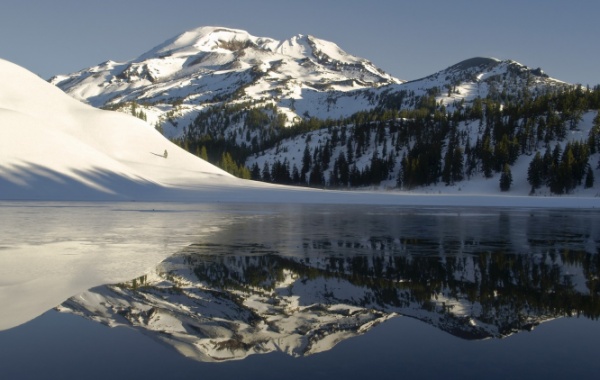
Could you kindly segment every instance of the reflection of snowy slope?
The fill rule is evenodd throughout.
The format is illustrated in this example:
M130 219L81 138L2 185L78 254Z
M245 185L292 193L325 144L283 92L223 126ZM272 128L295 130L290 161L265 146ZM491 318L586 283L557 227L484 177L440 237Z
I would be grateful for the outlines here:
M238 246L234 256L213 253L215 246L194 246L166 260L152 273L127 283L93 289L69 300L59 307L61 311L75 313L111 326L125 325L133 327L173 346L185 355L203 361L240 359L252 354L279 351L295 356L307 355L330 349L340 341L364 333L376 324L397 315L413 317L464 339L502 338L525 329L529 330L543 321L577 312L594 313L586 305L593 266L598 266L597 257L584 252L542 253L531 255L507 254L501 251L483 251L474 255L447 255L425 256L394 253L394 246L383 247L368 255L343 255L346 249L330 243L327 247L330 255L282 257L275 253L258 255L256 246ZM591 273L580 265L586 261Z
M58 310L72 312L111 326L129 325L173 346L184 355L203 361L242 359L252 354L281 351L293 356L301 356L328 350L341 341L364 332L376 324L392 316L378 311L343 304L329 305L314 304L301 306L296 295L276 295L279 289L273 291L256 287L238 290L215 288L197 280L190 282L187 276L166 272L182 258L180 257L172 262L163 264L156 275L144 277L133 283L97 288L73 298L60 306Z

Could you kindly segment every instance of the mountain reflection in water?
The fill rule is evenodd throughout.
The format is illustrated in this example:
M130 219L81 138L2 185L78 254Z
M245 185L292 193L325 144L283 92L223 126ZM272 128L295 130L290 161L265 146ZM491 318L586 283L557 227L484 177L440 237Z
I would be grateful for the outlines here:
M552 319L576 315L596 319L600 316L599 288L600 259L598 248L600 243L596 215L590 212L538 211L490 211L466 214L441 210L417 211L380 208L375 210L282 212L237 223L165 260L153 272L125 283L95 288L67 301L57 308L112 326L123 325L132 327L174 347L185 356L202 361L238 360L252 354L281 351L293 356L302 356L328 350L343 340L365 333L375 325L395 316L413 317L458 337L466 339L502 338Z

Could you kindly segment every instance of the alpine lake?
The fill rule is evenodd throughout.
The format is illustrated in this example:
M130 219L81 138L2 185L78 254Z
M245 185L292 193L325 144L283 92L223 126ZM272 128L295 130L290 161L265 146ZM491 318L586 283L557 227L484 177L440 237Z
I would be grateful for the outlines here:
M145 203L0 203L0 287L5 328L0 331L0 379L407 379L450 378L473 379L593 379L600 373L598 354L600 338L600 214L597 210L309 205Z

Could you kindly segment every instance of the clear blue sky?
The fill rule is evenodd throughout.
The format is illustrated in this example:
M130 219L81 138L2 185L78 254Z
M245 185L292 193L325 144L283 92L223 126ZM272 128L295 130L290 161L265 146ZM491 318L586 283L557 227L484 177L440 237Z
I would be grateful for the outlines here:
M368 59L387 72L401 79L409 80L419 78L471 57L484 56L515 60L532 67L541 67L551 76L571 83L600 84L600 50L597 45L600 34L600 1L596 0L469 0L394 0L295 0L95 0L2 0L0 7L0 57L21 65L45 78L62 73L69 73L110 59L120 61L131 59L183 31L205 25L224 26L247 30L251 35L285 39L297 34L310 34L336 43L347 52Z

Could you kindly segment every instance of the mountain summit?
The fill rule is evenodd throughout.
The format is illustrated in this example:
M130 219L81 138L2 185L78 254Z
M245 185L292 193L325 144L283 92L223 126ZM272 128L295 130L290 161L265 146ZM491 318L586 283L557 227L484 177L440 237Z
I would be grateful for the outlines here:
M295 109L294 102L302 103L309 99L311 104L323 104L323 93L368 89L401 82L378 68L366 59L356 57L345 52L335 44L312 36L298 35L283 41L253 36L242 30L217 27L201 27L183 33L166 41L135 59L120 63L111 61L68 75L55 76L49 81L74 97L97 107L117 108L130 101L154 106L147 113L149 122L165 124L169 136L181 135L183 130L177 126L188 123L208 105L217 103L254 101L271 102L281 106L290 123L296 118L303 117ZM303 111L313 107L308 105L299 108Z
M283 41L278 41L274 39L265 37L256 37L242 30L219 27L200 27L181 34L165 42L145 53L135 60L139 62L154 58L176 57L183 58L190 57L209 52L224 54L251 50L277 54L287 58L302 59L308 58L326 61L336 61L347 64L368 63L365 59L355 57L345 52L334 43L318 39L312 36L307 36L300 34Z

